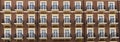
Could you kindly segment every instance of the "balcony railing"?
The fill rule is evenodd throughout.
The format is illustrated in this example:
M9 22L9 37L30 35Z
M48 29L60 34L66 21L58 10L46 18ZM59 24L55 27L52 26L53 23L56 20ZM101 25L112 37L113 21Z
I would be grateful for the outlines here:
M83 37L82 33L76 33L76 39L83 39Z
M31 26L35 26L35 20L33 19L29 19L27 22L28 25Z
M22 27L23 23L23 20L21 19L15 19L14 24L17 26L21 25Z
M23 39L23 37L24 37L22 33L19 33L15 34L14 38L15 37L14 39Z
M12 11L11 10L11 6L9 5L5 5L3 11L8 12Z
M2 23L4 25L10 25L11 21L10 19L6 19L4 20L3 18Z
M119 34L115 32L111 33L110 34L111 39L118 39L119 38Z
M6 40L10 40L11 38L11 34L7 33L3 35L1 39Z
M95 34L93 33L88 33L87 36L88 39L95 39Z
M99 39L106 39L107 37L106 33L99 33Z
M35 39L35 34L33 33L28 33L28 35L27 39Z
M47 39L47 33L40 33L40 35L39 39Z
M47 5L40 5L40 10L38 11L47 11Z

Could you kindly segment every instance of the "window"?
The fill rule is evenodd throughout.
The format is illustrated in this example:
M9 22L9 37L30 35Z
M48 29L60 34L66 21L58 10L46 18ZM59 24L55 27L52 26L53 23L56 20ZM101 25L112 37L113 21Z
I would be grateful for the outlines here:
M22 9L23 7L23 1L17 1L17 6L16 4L17 9Z
M22 23L23 21L22 17L23 18L24 17L20 16L17 16L17 23Z
M47 37L47 29L43 29L45 28L41 29L41 34L40 32L41 36L42 37Z
M11 34L11 29L4 29L4 36L5 38L9 38Z
M109 16L110 20L109 18L110 23L114 23L115 21L115 16Z
M35 5L35 2L33 1L29 1L29 9L34 9Z
M76 28L76 37L82 37L82 29L80 28Z
M79 16L77 16L75 17L76 23L80 23L81 21L81 17Z
M58 28L54 28L53 27L52 32L53 37L59 37L59 29Z
M90 1L86 2L87 9L92 9L92 3L93 2Z
M99 37L104 37L105 35L105 33L104 28L99 28L99 32L98 30L99 34Z
M10 23L10 18L12 17L8 16L5 16L5 18L4 22L6 23Z
M35 37L35 30L33 29L29 29L29 37Z
M47 19L46 20L46 16L41 16L40 21L40 23L46 23Z
M64 31L64 37L70 37L70 29L65 28Z
M108 2L108 5L109 9L115 9L115 2Z
M68 15L64 16L64 23L70 23L70 16L66 16Z
M5 9L10 9L11 7L11 1L5 1L5 6L4 4Z
M104 16L100 16L98 17L99 23L103 23L104 21Z
M81 2L79 1L75 1L75 9L81 9Z
M52 16L52 23L58 23L58 16Z
M34 23L34 16L29 16L29 23Z
M70 2L68 1L64 1L63 3L64 9L70 9Z
M104 9L104 2L99 2L97 3L98 9Z
M93 17L91 16L87 16L87 21L88 23L92 23L93 21Z
M41 1L40 4L40 9L47 9L47 2L45 1Z
M20 38L24 36L22 36L23 34L23 30L21 29L17 29L16 36L16 37Z
M114 28L110 28L110 37L116 37L116 29Z
M91 28L89 28L88 27L87 32L88 37L93 37L94 36L93 33L93 29Z
M58 1L52 1L52 9L58 9Z

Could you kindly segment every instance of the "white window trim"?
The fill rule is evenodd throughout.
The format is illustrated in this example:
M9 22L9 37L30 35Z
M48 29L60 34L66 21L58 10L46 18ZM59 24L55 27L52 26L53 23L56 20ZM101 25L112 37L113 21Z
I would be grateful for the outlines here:
M87 1L86 4L87 7L88 4L87 3L91 3L92 7L93 6L93 2L91 1Z
M76 16L80 16L81 21L82 19L82 14L75 14L75 19L78 18Z
M70 19L70 14L64 14L64 19L65 17L65 16L69 16Z
M30 16L34 16L34 20L35 18L35 14L28 14L28 18L30 18Z
M28 5L30 5L30 2L33 2L35 6L35 1L28 1Z
M75 0L75 5L78 5L76 3L80 3L79 5L81 6L81 2L82 1L76 1Z
M116 28L110 28L109 31L109 33L111 33L111 29L114 29L116 34L116 31L117 33Z
M22 21L23 19L23 14L16 14L16 18L18 18L18 16L22 16Z
M110 20L110 16L114 16L115 20L114 18L114 22L116 19L115 14L109 14L109 22Z
M98 1L97 4L98 7L99 3L103 3L101 4L104 5L104 2L102 1Z
M115 2L108 2L108 6L111 4L109 3L113 3L114 6L115 4Z
M11 5L11 1L4 1L4 5L6 5L6 2L10 2L10 7Z
M40 33L42 33L42 29L43 31L44 29L47 34L47 28L40 28Z
M16 1L16 5L18 5L18 2L22 2L22 7L23 5L23 1Z
M64 28L64 33L65 33L65 30L69 30L70 33L71 33L71 31L70 28ZM65 35L65 34L64 34Z
M45 17L47 20L47 14L40 14L40 18L42 18L42 16L46 16Z
M45 2L45 5L47 5L47 1L40 1L40 5L42 5L42 2Z
M52 1L52 5L55 5L53 4L54 2L57 3L57 6L59 4L58 1Z
M11 19L11 14L4 14L4 18L5 20L6 16L10 16L10 21Z
M86 14L87 17L86 20L88 19L88 16L92 16L92 22L94 17L93 14Z
M35 28L29 28L28 31L29 34L31 29L32 30L33 30L35 34Z
M104 19L104 14L98 14L98 19L99 21L99 16L103 16L103 22L105 18Z
M65 3L69 3L67 4L70 5L70 1L63 1L63 5L65 5Z
M23 28L17 28L16 31L17 34L18 32L18 30L22 30L22 35L23 33Z
M88 35L88 30L91 29L93 34L94 34L94 32L93 28L87 28L87 33Z
M103 29L104 34L105 32L105 28L99 28L98 31L98 33L100 33L100 29Z
M57 30L58 34L59 32L59 28L52 28L52 33L55 31L53 30Z
M77 28L76 27L75 32L76 34L78 29L79 30L80 29L81 31L79 32L82 32L82 28Z
M4 28L4 35L6 32L6 30L10 30L10 36L11 34L11 28Z

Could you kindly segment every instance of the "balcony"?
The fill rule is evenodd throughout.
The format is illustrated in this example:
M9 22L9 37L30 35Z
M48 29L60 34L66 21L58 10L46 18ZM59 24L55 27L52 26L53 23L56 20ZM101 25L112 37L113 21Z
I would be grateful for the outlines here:
M105 26L107 23L103 21L98 20L100 21L98 21L99 24L97 25L101 26Z
M47 11L47 5L40 5L40 9L39 10L40 12L44 12Z
M65 19L64 20L64 26L70 26L71 24L70 18L69 20Z
M35 34L34 33L32 34L28 34L27 39L31 40L35 40Z
M53 33L52 35L52 39L60 39L59 34L60 33Z
M119 39L119 34L117 33L111 33L110 35L110 39Z
M28 12L34 12L36 10L34 9L27 9Z
M1 39L6 40L10 40L11 39L11 35L9 34L4 34Z
M56 40L57 39L63 39L70 40L72 38L70 34L64 34L64 36L61 34L55 34L57 35L52 35L52 39Z
M94 40L96 38L95 35L96 34L87 34L87 39L90 40Z
M83 23L81 21L79 22L76 21L76 24L74 25L78 26L82 26Z
M23 26L23 20L15 20L14 23L16 26Z
M4 9L1 11L5 11L3 12L7 13L11 12L11 9Z
M82 34L78 33L76 33L76 39L83 39L84 38Z
M2 20L2 23L1 24L5 26L11 26L11 20L8 19L6 22L6 20Z
M93 26L95 23L92 21L87 21L87 26Z
M19 40L23 40L23 34L19 34L14 36L15 38L13 39Z
M100 40L103 39L103 40L107 39L107 35L105 34L99 34L99 38Z
M35 26L35 21L34 20L30 21L30 19L27 23L28 26Z
M47 26L47 19L43 20L40 20L39 25L42 26Z
M72 11L70 9L70 5L64 5L63 7L63 11L65 12Z
M47 34L46 33L42 33L39 35L39 39L46 40L47 40Z
M110 26L115 26L119 23L116 21L112 21L112 19L109 23Z
M52 20L52 26L59 26L59 20L58 19L56 20Z
M93 9L87 9L86 11L87 13L91 13L95 10Z
M104 13L105 11L105 9L98 9L99 14L100 13Z
M113 14L119 12L116 10L118 9L109 9L109 13L112 13L110 14L114 13Z

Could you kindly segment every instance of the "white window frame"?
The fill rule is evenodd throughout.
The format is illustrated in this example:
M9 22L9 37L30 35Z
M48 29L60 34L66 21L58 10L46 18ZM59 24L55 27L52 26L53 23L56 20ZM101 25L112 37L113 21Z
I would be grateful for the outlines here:
M102 31L104 34L103 34L105 37L105 29L106 28L99 28L98 31L99 36L101 31L100 30L102 29L104 31Z
M4 7L6 10L6 5L8 4L5 3L10 2L10 4L9 4L11 8L11 1L4 1L4 5L5 7Z
M81 34L80 34L82 37L82 28L77 28L75 29L75 33L76 35L78 31L76 30L80 30Z
M92 6L91 7L92 10L93 6L93 2L91 1L87 1L86 4L86 8L89 2Z
M46 10L47 8L47 1L41 1L40 2L40 8L41 10L41 5L43 5L42 3L44 2L45 4L44 5L46 5Z
M23 35L23 28L17 28L16 31L16 35L18 32L18 30L21 30Z
M40 22L40 23L45 23L43 22L41 22L42 21L44 21L42 19L43 17L41 16L45 16L46 20L45 24L46 22L47 24L47 14L40 14Z
M80 19L80 24L82 21L82 14L75 14L75 21L77 17L77 16L81 16L79 17ZM76 21L76 23L77 23L77 22Z
M86 19L88 23L90 23L92 23L90 21L88 22L88 18L90 17L87 16L91 16L92 20L91 21L94 22L93 18L94 20L94 18L93 14L89 14L85 15L88 17Z
M105 14L98 14L98 20L98 22L100 17L99 16L102 16L103 20L103 22L105 22L104 18L105 20L104 15Z
M54 32L54 30L57 30L58 35L57 33L58 38L59 36L59 28L52 28L52 35Z
M32 5L29 3L33 2L34 8L35 6L35 1L29 1L28 0L28 5ZM30 8L29 7L29 9L30 9Z
M115 14L109 14L109 22L110 20L110 16L114 16L114 22L116 22L116 19Z
M108 2L108 8L110 5L110 3L113 3L114 6L113 6L115 10L115 2Z
M33 16L34 21L33 19L32 21L36 22L35 21L35 14L29 14L28 17L28 22L30 23L34 23L32 22L31 22L30 18L32 17L29 16Z
M66 34L65 30L69 30L70 35L71 33L71 32L70 28L64 28L64 38L65 36L65 32Z
M70 1L63 1L63 6L65 6L67 2L67 6L68 4L70 9ZM65 9L67 8L62 7Z
M103 1L99 1L98 3L97 1L97 6L98 8L100 3L102 3L103 7L102 5L103 8L101 9L104 9L104 2Z
M21 2L22 4L21 4L23 8L23 5L23 1L17 1L16 0L16 5L18 5L18 2ZM17 9L19 8L17 7L16 7Z
M58 1L52 1L52 6L55 5L57 5L57 9L58 7L58 3L59 5ZM55 3L57 4L54 4Z
M44 32L41 30L45 30L46 36L47 38L47 28L40 28L40 35L44 35L42 33Z
M67 21L65 22L65 18L67 18L64 16L69 16L68 17L70 19L70 14L64 14L63 18L64 17L64 23L67 23L68 23ZM70 20L69 19L69 22L70 24Z
M75 5L74 3L75 7L76 10L76 5L80 5L80 10L81 8L81 1L75 1ZM80 4L77 4L78 3Z
M11 28L4 28L4 35L6 32L6 30L10 30L9 34L11 35Z
M52 14L52 21L53 23L58 23L59 22L59 18L59 14ZM58 20L57 20L54 22L53 22L54 20L53 21L54 16L58 16L56 18L58 19Z

